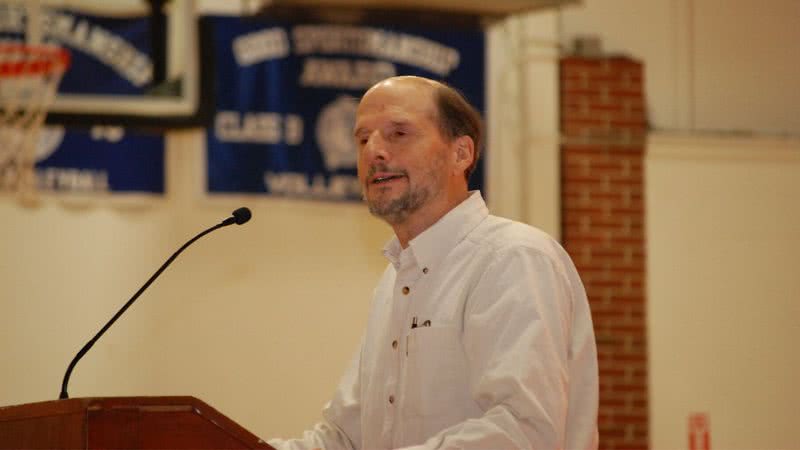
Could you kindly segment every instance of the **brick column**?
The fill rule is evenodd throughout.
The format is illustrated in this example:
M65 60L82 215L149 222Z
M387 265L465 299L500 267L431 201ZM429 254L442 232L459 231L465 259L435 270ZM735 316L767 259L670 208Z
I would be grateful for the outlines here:
M564 245L574 260L584 282L592 310L599 355L600 385L600 449L643 449L648 447L648 413L645 311L645 257L643 183L643 157L647 124L645 114L641 64L628 58L597 58L570 57L562 59L560 66L561 100L562 224Z

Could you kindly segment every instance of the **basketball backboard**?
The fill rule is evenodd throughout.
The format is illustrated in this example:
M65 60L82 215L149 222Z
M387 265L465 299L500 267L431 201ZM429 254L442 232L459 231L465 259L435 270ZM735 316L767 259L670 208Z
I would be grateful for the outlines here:
M0 39L58 44L72 53L72 65L63 78L59 91L48 115L48 121L67 124L110 124L161 128L204 124L208 117L208 95L211 91L205 86L200 66L211 63L203 57L204 28L197 14L195 0L0 0Z

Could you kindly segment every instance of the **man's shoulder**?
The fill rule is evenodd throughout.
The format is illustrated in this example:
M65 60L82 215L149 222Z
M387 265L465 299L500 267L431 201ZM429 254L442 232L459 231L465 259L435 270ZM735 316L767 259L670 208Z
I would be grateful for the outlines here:
M542 230L534 226L499 216L489 214L470 237L476 240L481 241L489 245L502 247L509 246L530 246L534 247L551 245L556 242L554 238Z
M470 234L469 238L473 243L486 248L495 255L506 254L517 251L522 251L539 254L553 260L559 260L563 255L563 248L554 238L542 230L534 226L499 216L490 215Z

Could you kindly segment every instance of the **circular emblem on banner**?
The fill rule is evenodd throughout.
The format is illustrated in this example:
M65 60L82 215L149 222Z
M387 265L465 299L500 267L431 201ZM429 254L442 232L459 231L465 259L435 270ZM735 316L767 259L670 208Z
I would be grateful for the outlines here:
M322 108L317 121L316 130L316 140L322 152L326 168L331 171L343 168L356 168L357 162L357 150L352 136L358 102L356 98L349 96L343 95Z
M48 158L56 151L63 141L65 130L64 126L44 126L41 131L36 149L36 162L41 162Z
M43 126L36 137L37 141L34 150L35 162L37 163L46 159L54 153L60 145L63 140L65 131L63 126ZM0 134L5 145L0 146L0 168L14 163L17 152L13 151L16 148L23 146L27 136L19 130L9 127L1 129Z

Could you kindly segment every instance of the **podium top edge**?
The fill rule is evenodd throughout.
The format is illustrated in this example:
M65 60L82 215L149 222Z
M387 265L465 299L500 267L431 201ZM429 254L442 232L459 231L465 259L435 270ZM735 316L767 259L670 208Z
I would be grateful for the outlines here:
M46 416L75 414L89 409L104 408L131 408L140 406L151 407L159 406L168 407L177 407L182 406L200 409L210 409L211 407L197 398L190 396L130 396L128 397L87 397L45 401L5 406L0 407L0 421L13 420Z

